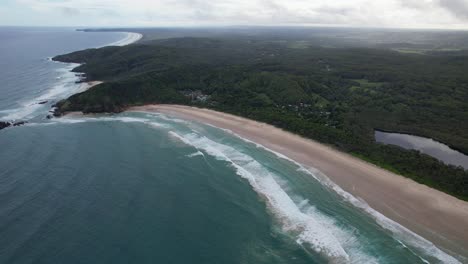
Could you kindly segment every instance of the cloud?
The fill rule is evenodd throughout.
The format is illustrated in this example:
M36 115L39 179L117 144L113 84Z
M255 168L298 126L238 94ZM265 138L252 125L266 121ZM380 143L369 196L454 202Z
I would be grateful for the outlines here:
M466 20L468 20L468 1L466 0L439 0L439 5L457 17Z
M402 7L414 9L419 10L427 10L431 8L432 2L431 0L401 0L400 3L402 6Z
M80 10L77 8L66 7L62 7L60 8L64 15L69 16L75 16L80 14Z
M70 17L70 20L61 20L62 23L78 23L82 25L97 26L162 26L181 25L185 26L210 25L325 25L352 26L395 27L450 28L463 28L468 29L468 11L467 0L317 0L170 0L14 0L17 4L16 9L30 10L31 16L26 16L32 21L49 21L50 25L56 23L58 15ZM0 17L0 23L5 23Z

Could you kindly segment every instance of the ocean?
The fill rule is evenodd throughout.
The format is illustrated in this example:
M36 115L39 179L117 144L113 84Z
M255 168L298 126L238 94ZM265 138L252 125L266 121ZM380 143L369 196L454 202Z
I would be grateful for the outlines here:
M225 130L156 113L129 112L116 115L72 116L48 120L46 116L54 102L86 89L86 84L75 84L77 77L69 71L78 65L53 62L49 57L73 51L108 45L123 45L133 38L127 33L85 33L66 28L0 28L0 121L29 121L23 126L0 130L0 263L285 263L457 263L456 259L425 240L379 214L326 179L317 171L302 166L287 158Z

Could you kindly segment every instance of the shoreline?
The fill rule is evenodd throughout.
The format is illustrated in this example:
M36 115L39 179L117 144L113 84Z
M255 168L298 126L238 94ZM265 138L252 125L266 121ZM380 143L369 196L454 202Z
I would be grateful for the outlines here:
M143 34L134 32L123 32L121 33L126 33L128 35L126 37L118 41L111 43L107 44L102 47L115 46L124 46L129 45L135 43L139 41L143 38ZM104 83L104 81L98 80L87 80L82 83L86 83L86 87L80 92L82 92L86 91L100 84ZM62 62L58 61L58 62L63 63L65 62ZM77 67L81 65L80 63ZM68 64L72 64L74 63L70 63Z
M120 32L128 34L126 37L118 41L111 43L105 45L101 47L95 47L100 48L111 46L124 46L132 44L137 42L143 38L143 34L139 33L131 32ZM104 81L98 80L87 80L87 76L83 82L76 83L77 91L69 96L58 101L63 100L68 98L73 95L87 91L98 85L104 83ZM49 60L55 62L62 63L67 65L71 65L75 66L68 72L71 72L82 64L78 63L71 63L54 60L52 56ZM57 115L56 107L54 111L54 105L52 105L53 112L52 115L56 117L61 115L65 115L69 113L62 113ZM75 76L75 82L80 80L78 76ZM77 72L74 74L83 74L85 73Z
M114 46L124 46L129 45L135 43L139 41L143 38L143 34L134 32L125 32L121 31L121 33L126 33L127 35L126 37L122 39L112 43L107 44L101 47Z
M374 165L315 141L307 139L267 124L228 114L211 110L177 105L145 105L147 106L131 107L126 111L143 112L156 112L203 123L229 130L245 139L250 140L291 159L306 167L315 169L324 174L328 179L346 192L363 201L372 209L392 220L432 243L450 254L468 258L468 230L464 229L468 224L468 203L459 199L378 167Z

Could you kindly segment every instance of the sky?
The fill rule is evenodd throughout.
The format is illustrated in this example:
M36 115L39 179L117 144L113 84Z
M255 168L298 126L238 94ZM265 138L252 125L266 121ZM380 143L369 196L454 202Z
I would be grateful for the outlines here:
M174 26L190 26L269 25L292 25L368 27L407 28L462 29L468 30L468 0L0 0L0 25L29 26L133 27Z

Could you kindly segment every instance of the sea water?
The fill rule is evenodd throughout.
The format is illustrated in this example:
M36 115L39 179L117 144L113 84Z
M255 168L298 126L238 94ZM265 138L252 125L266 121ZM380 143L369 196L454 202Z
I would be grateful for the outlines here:
M26 120L28 125L0 130L0 263L457 263L456 259L425 240L379 214L329 181L319 171L304 167L287 158L225 130L160 114L135 112L87 117L72 116L47 120L45 116L54 102L86 88L75 84L76 77L68 71L76 65L56 63L46 58L62 53L114 43L129 36L124 33L87 33L64 29L2 28L0 50L0 120ZM47 104L36 104L46 99Z

